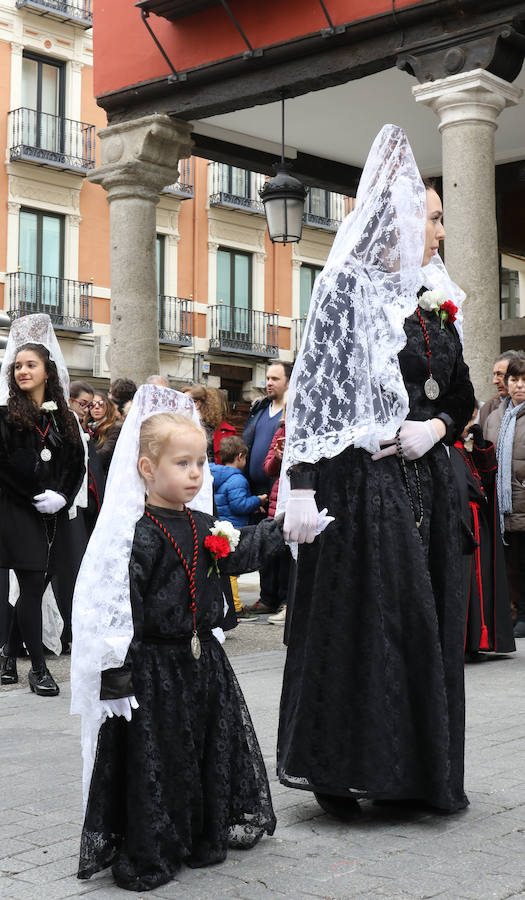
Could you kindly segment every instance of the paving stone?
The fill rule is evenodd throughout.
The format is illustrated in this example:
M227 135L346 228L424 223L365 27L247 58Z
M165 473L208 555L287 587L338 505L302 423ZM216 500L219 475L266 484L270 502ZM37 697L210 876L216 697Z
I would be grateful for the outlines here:
M182 869L176 880L155 891L136 894L139 898L190 899L224 897L236 900L299 900L303 898L417 900L434 897L444 900L485 900L525 896L525 784L522 761L525 744L525 642L515 657L466 668L467 718L466 753L466 786L472 805L455 817L387 810L364 803L360 820L346 825L326 816L308 792L285 788L276 781L274 756L281 676L284 659L283 649L234 657L232 661L246 696L267 764L278 821L275 837L266 838L249 853L231 850L224 865L202 870ZM0 697L0 853L0 897L4 900L60 900L84 895L95 900L123 900L124 892L116 887L108 870L85 882L75 879L81 822L79 720L68 716L69 687L65 684L57 703L38 702L26 690L3 691Z

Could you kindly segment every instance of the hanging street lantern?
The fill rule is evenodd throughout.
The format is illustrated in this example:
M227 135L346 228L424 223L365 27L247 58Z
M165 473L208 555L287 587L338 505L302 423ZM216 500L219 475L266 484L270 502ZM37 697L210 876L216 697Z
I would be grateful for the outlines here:
M285 163L284 154L285 150L284 131L284 99L282 99L282 137L281 160L277 174L266 182L260 190L259 194L264 207L269 235L272 242L286 243L299 241L301 237L304 206L307 190L304 185L289 172L290 165Z

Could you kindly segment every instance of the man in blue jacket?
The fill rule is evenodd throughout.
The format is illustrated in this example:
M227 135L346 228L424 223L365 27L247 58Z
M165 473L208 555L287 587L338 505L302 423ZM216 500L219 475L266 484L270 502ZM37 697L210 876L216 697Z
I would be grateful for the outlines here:
M243 434L243 438L249 450L248 467L248 476L253 494L270 493L273 481L264 472L264 462L274 436L281 422L284 403L284 396L288 388L292 365L278 360L269 365L266 378L266 396L252 405ZM253 613L275 613L280 605L283 586L279 584L279 564L273 559L260 569L260 598L251 609Z

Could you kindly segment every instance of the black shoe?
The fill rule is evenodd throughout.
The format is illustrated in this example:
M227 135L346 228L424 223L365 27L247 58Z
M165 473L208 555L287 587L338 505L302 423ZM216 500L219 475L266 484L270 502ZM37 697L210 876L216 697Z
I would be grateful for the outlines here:
M518 620L515 624L513 631L513 636L516 638L525 638L525 621Z
M6 649L7 645L6 645L0 649L0 684L5 685L14 684L18 682L17 666L16 661L16 657L9 656Z
M334 818L344 821L349 821L359 816L362 811L358 802L355 798L314 792L315 798L323 810Z
M37 671L30 669L28 675L30 690L40 696L55 696L59 694L59 688L44 664L44 667Z

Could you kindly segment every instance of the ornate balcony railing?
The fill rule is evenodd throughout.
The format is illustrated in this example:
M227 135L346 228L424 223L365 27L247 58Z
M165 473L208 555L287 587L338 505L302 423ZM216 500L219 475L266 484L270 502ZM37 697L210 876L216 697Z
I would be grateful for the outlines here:
M194 160L192 156L191 158L179 160L179 179L174 183L164 187L163 192L169 194L182 197L182 199L189 199L194 197Z
M95 166L95 126L26 108L20 108L9 112L9 144L11 161L23 160L79 172L86 173Z
M305 203L305 212L303 218L304 224L335 232L350 209L348 198L344 195L316 188L310 188Z
M295 358L297 355L299 351L306 322L306 316L301 317L303 318L292 319L292 349Z
M59 0L16 0L16 8L26 8L40 15L57 19L64 21L70 21L87 29L92 27L93 23L92 2L90 0Z
M159 342L182 346L191 346L193 338L193 301L165 295L159 295L158 299L159 321Z
M279 348L279 338L278 315L219 304L208 309L211 322L209 352L222 353L232 353L270 358L278 356Z
M211 178L209 204L213 207L222 206L264 214L264 208L259 196L259 190L266 181L266 176L235 167L220 163L211 163Z
M91 332L93 328L93 286L91 282L82 282L26 272L16 272L7 274L9 289L9 307L7 311L12 320L31 313L43 312L48 314L56 327L79 332Z

